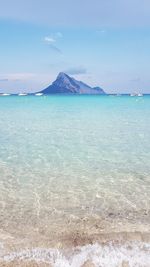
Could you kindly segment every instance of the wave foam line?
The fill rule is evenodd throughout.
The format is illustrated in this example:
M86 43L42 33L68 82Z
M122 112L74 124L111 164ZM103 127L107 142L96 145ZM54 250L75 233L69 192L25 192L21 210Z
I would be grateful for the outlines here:
M88 261L92 262L96 267L114 267L123 266L124 263L129 264L126 266L135 267L150 267L150 244L145 243L133 242L129 242L124 245L118 245L111 243L108 245L103 245L97 244L80 247L75 248L69 251L69 250L48 249L40 248L36 248L24 250L18 252L14 252L6 255L0 258L0 262L25 261L34 261L38 263L40 262L49 264L55 267L81 267Z

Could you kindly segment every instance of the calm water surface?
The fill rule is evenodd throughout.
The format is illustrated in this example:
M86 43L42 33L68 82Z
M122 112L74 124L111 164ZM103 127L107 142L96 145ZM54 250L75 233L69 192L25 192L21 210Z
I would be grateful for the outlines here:
M10 254L19 249L32 248L31 255L27 258L37 257L46 259L48 251L40 251L34 247L44 247L44 248L69 246L65 240L73 241L74 246L84 243L88 244L87 236L110 233L129 232L149 232L150 224L150 96L139 97L83 96L44 96L40 97L28 96L21 97L13 96L0 97L0 237L1 261L7 253L7 259L12 260L13 256L19 258L18 254ZM48 261L54 266L82 266L89 256L97 252L97 261L92 258L95 266L108 266L109 258L113 252L119 250L110 244L105 249L97 244L90 247L81 247L80 256L83 254L84 261L74 263L72 258L63 263L64 256L59 255L60 265L55 265L52 259ZM124 252L125 258L118 255L115 262L110 265L114 267L125 261L129 260L131 266L150 266L149 247L144 250L142 246L148 246L148 244L134 244L130 253L126 247L119 246ZM102 263L103 257L101 253L105 254L106 262ZM138 259L129 253L139 254ZM130 258L134 258L136 262L131 262ZM72 257L77 256L75 251Z

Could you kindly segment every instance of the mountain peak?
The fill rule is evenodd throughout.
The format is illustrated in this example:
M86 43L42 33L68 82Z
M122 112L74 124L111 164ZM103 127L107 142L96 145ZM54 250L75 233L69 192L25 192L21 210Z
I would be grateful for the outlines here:
M57 77L56 79L65 78L68 76L66 73L62 72L60 72Z
M92 87L86 84L71 77L65 73L64 72L60 72L57 77L55 81L49 86L45 89L41 91L42 93L47 94L63 94L61 93L70 94L105 94L105 92L99 87L92 88Z

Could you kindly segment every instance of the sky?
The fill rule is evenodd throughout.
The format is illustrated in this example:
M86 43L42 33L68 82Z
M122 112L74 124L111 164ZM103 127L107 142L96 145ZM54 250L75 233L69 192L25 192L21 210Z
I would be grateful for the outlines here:
M43 89L54 81L59 72L65 72L77 79L87 83L92 86L100 86L108 93L130 93L135 92L150 93L150 1L148 0L36 0L0 0L0 92L16 93L19 92L35 92Z

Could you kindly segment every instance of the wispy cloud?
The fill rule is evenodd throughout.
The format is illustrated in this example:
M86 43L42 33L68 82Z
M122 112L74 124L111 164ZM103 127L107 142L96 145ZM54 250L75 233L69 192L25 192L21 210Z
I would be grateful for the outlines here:
M86 74L87 73L87 69L86 68L82 66L77 66L79 67L73 67L69 68L64 71L65 73L73 75Z
M62 53L61 49L58 48L56 44L55 46L55 44L58 40L59 39L63 37L62 33L61 32L58 32L54 33L49 36L44 37L44 41L51 49L52 50L60 54L62 54Z
M0 82L8 82L10 80L7 78L2 78L1 80L0 78Z
M98 34L103 34L107 32L106 29L99 29L95 32Z
M52 44L49 45L49 46L51 50L52 50L60 54L62 54L61 48L60 50L57 46L56 46Z
M135 82L133 83L140 82L141 82L141 78L139 77L135 77L137 78L130 79L130 82Z
M14 73L10 74L6 74L5 76L1 75L0 80L0 82L14 82L23 81L34 78L35 76L35 74L33 73Z
M53 38L48 36L47 35L44 39L44 40L47 44L51 44L57 41Z

